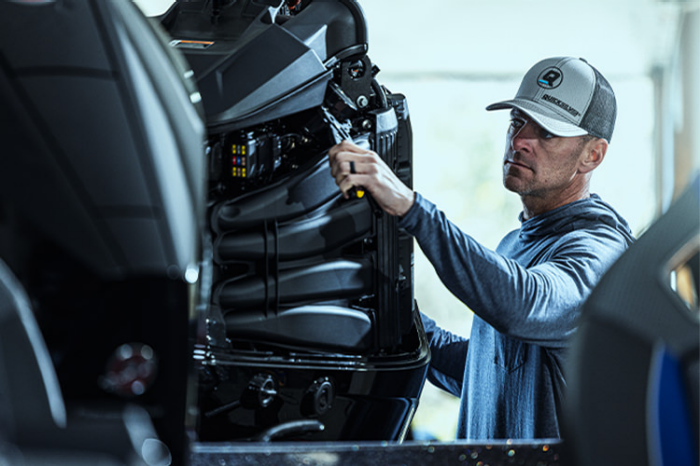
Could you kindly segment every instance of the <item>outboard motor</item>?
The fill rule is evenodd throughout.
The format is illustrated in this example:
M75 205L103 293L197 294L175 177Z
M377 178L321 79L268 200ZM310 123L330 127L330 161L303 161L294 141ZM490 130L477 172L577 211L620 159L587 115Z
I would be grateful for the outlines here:
M379 70L368 57L367 25L359 4L353 0L284 1L280 0L242 0L234 1L179 1L159 19L171 36L170 46L182 52L192 67L206 115L209 171L208 220L213 246L214 267L206 344L196 348L200 375L200 439L206 441L243 439L398 440L405 436L421 391L429 357L428 345L413 299L413 239L397 227L397 218L384 214L361 189L353 199L344 200L329 172L328 149L345 138L375 151L409 187L412 182L411 126L405 97L387 90L375 79Z

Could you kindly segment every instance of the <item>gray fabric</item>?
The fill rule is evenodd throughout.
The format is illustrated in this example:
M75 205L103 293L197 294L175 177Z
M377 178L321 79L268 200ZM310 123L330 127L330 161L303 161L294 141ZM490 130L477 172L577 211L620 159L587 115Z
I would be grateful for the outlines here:
M560 434L559 412L565 385L563 370L568 339L575 330L580 307L602 275L633 240L628 224L607 204L594 195L524 221L520 228L507 234L495 251L488 250L459 230L435 205L416 193L416 202L399 224L414 237L447 288L475 313L470 340L437 327L432 319L424 315L424 323L431 342L432 359L429 374L430 382L462 398L457 437L472 439L513 438L558 438ZM430 303L419 303L426 313L430 315Z
M525 75L514 99L498 102L487 106L486 110L495 110L517 108L527 114L541 126L553 134L564 137L570 137L588 134L611 141L616 117L616 101L614 93L608 81L593 67L583 59L571 57L553 57L538 62Z

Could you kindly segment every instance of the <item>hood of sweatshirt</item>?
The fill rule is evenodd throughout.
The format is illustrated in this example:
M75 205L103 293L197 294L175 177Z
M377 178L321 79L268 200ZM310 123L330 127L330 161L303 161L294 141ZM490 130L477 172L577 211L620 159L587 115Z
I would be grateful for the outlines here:
M553 233L565 233L602 223L618 231L631 244L634 240L631 230L626 220L611 206L605 202L596 194L592 194L589 198L579 200L556 208L527 220L523 220L523 213L520 214L521 228L519 234L522 240L532 240L538 237Z

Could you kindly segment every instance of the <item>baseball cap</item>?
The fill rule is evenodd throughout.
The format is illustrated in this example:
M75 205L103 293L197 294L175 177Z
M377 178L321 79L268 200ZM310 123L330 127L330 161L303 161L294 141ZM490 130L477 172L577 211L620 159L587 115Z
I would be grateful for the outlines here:
M608 81L593 67L582 58L566 57L554 57L542 60L533 66L526 74L514 99L498 102L490 105L485 109L494 110L516 108L522 111L548 131L557 136L570 137L588 134L611 141L616 117L616 102L614 93Z

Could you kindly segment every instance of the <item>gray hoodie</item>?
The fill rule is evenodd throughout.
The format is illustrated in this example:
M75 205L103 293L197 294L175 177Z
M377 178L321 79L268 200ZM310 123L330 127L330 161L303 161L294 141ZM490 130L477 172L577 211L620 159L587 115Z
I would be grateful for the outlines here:
M524 221L521 213L521 227L507 234L494 252L482 246L455 226L428 200L416 193L416 203L399 224L414 237L447 288L475 313L469 340L437 327L433 320L424 315L423 319L431 344L432 358L429 373L430 382L462 398L457 437L472 439L517 438L558 438L560 434L559 416L565 382L563 368L568 339L575 330L580 307L603 274L634 240L627 223L615 210L596 195L566 205ZM419 303L429 314L429 303Z

